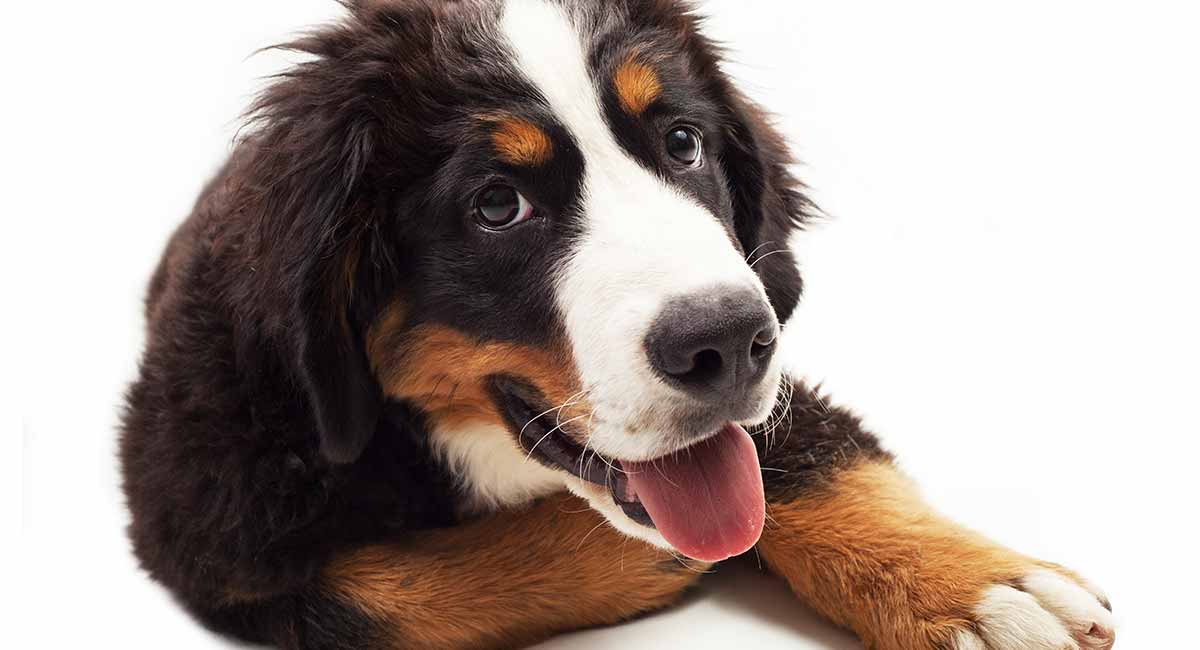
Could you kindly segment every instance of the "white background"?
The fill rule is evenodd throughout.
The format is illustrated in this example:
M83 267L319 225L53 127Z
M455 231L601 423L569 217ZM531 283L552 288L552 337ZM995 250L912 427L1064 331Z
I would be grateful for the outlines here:
M712 32L733 45L736 72L749 92L772 108L805 164L801 172L831 219L797 240L810 290L789 332L794 366L863 413L943 511L1023 551L1074 566L1107 588L1123 626L1118 649L1172 648L1195 638L1198 345L1197 289L1200 206L1200 21L1193 1L937 0L708 2ZM0 647L221 648L225 643L200 630L138 571L127 550L114 459L115 416L141 345L140 296L165 239L228 149L241 108L280 58L251 52L340 11L331 0L225 0L205 2L10 2L0 11L2 160L3 404L0 445L5 560ZM552 648L764 647L855 648L857 644L800 608L778 582L745 567L721 570L678 610L627 626L559 639Z

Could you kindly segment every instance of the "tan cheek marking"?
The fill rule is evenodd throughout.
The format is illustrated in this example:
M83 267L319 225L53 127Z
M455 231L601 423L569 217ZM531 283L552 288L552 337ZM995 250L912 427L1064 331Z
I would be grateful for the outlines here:
M528 121L520 118L506 117L498 121L492 134L492 140L497 156L502 160L510 164L524 166L539 166L549 161L553 154L552 141L540 128Z
M590 412L584 400L571 400L577 396L578 384L576 371L565 352L509 343L479 342L458 331L443 326L422 325L400 335L394 328L400 327L401 317L387 310L373 328L368 340L368 348L376 374L389 397L410 401L425 412L431 420L441 426L451 428L473 421L500 423L504 421L494 404L484 380L490 375L505 374L524 379L539 389L553 405L570 403L562 412L560 422ZM385 333L390 327L394 333L389 335Z
M661 94L662 88L659 78L653 70L644 64L631 59L619 66L614 74L614 83L620 103L624 111L630 115L637 116L644 112Z

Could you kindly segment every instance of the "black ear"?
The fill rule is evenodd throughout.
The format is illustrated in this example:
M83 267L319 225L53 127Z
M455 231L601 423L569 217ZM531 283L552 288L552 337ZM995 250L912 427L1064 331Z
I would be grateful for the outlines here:
M258 267L253 270L255 299L283 357L283 364L308 406L317 431L321 454L332 463L351 463L361 455L375 431L382 404L381 390L372 374L364 347L364 325L355 317L359 274L364 266L358 258L376 221L368 175L374 150L376 121L354 76L343 49L354 47L347 31L334 28L285 47L317 56L293 68L263 93L250 112L250 134L245 137L247 181L245 213L259 224L252 242Z
M323 456L333 463L351 463L359 457L369 442L376 428L382 405L381 389L371 373L362 342L362 337L348 321L349 304L330 303L319 287L304 292L296 303L293 331L295 354L296 375L304 389L320 438L320 449Z
M769 298L781 323L788 320L799 302L803 286L796 259L789 246L790 237L805 224L814 208L803 192L803 186L788 169L792 159L782 137L768 122L762 110L738 91L722 75L717 90L728 112L722 161L732 196L736 234L754 269L764 283Z

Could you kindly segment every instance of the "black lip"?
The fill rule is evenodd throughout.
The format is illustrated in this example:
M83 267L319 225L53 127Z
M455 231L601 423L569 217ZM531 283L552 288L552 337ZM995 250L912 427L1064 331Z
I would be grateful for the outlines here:
M620 495L626 494L627 478L624 474L618 474L612 480L612 487L611 492L614 503L623 511L625 515L635 522L650 528L655 528L653 521L643 504L639 501L626 501Z
M566 471L585 481L607 488L612 496L614 502L632 521L654 529L653 520L639 501L626 501L619 496L626 493L627 478L619 471L611 471L618 461L608 461L592 450L596 458L585 458L586 450L572 440L559 421L559 417L539 391L524 381L508 376L494 376L490 382L490 391L522 449L545 466Z
M506 376L496 376L491 379L490 384L492 395L505 417L521 448L544 465L554 469L564 470L586 481L603 486L607 485L609 465L601 458L585 459L585 450L573 441L561 425L557 411L546 405L547 401L536 388L521 380Z

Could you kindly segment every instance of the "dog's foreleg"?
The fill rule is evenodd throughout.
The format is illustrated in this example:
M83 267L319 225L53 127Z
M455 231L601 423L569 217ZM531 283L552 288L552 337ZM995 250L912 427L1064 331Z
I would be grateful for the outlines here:
M340 555L325 571L319 588L321 601L338 603L339 615L322 621L320 611L304 613L305 638L290 642L307 647L326 645L311 639L337 639L333 629L349 615L360 617L353 630L356 642L347 637L347 647L444 648L518 648L564 631L615 623L672 603L705 567L681 561L667 553L621 535L579 499L562 496L547 499L524 511L500 514L455 528L423 533L403 543L373 545Z
M769 520L758 548L766 565L783 576L802 599L823 615L858 634L867 647L882 650L941 650L1108 649L1113 644L1114 626L1107 602L1098 590L1068 570L1015 553L940 516L924 503L911 482L894 467L891 459L851 414L832 406L809 389L797 385L789 409L773 432L768 425L759 438L765 473Z

